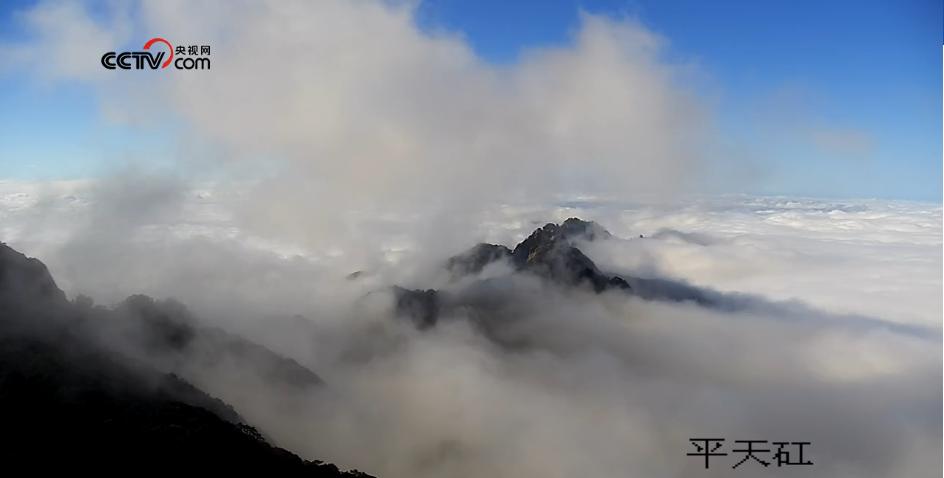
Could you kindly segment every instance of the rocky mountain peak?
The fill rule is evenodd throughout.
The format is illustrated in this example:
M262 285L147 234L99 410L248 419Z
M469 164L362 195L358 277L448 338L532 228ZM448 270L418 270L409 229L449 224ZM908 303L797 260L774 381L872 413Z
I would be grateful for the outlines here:
M599 224L593 221L584 221L578 218L572 217L564 221L560 226L561 235L567 239L583 239L592 241L599 239L608 239L612 237L612 234Z
M488 265L497 261L509 259L515 273L524 273L534 275L559 286L572 287L588 287L598 293L610 290L632 291L631 285L621 277L605 274L577 246L579 240L590 241L613 237L610 233L597 223L576 218L569 218L560 224L548 223L534 231L512 249L501 245L481 243L447 260L445 267L456 278L478 274ZM436 323L441 313L457 305L450 303L460 299L451 298L437 290L407 289L395 286L392 290L398 315L411 319L418 328L428 328ZM479 285L486 281L478 280Z
M560 248L572 247L575 240L590 240L605 239L613 237L607 230L595 222L582 220L577 218L570 218L559 224L549 223L536 230L527 238L516 246L512 253L513 262L519 267L523 267L530 263L541 260L547 254Z
M446 264L446 268L455 276L460 276L480 273L488 264L511 257L512 251L505 246L485 243L480 243L463 253L449 259Z

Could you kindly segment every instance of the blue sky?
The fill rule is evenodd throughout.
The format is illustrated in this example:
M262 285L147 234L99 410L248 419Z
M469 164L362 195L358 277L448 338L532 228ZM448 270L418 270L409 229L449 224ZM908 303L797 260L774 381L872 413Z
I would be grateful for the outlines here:
M688 85L713 106L719 143L731 147L718 153L739 155L763 165L764 175L739 192L820 196L882 197L941 201L941 82L942 9L940 1L920 0L907 1L757 2L550 0L492 1L426 0L418 6L417 21L423 29L459 32L484 60L498 64L514 63L526 49L567 44L579 22L579 10L636 19L665 40L665 61L695 68ZM97 102L82 85L37 84L34 79L9 69L0 74L0 178L72 178L98 174L107 161L140 148L136 131L101 121ZM0 42L21 41L25 33L15 13L33 2L15 1L0 3Z

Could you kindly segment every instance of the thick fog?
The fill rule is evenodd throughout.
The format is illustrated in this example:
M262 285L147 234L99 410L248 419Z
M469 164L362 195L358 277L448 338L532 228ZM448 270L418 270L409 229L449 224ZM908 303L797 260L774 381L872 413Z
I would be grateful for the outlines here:
M569 44L528 51L510 65L492 65L477 57L460 35L417 28L413 3L358 1L201 3L144 1L129 7L90 8L80 3L41 3L25 15L33 36L27 42L0 45L4 63L31 70L46 87L76 80L93 89L105 120L156 134L169 144L157 159L147 152L111 157L106 175L85 181L0 181L0 240L44 262L70 298L83 294L108 307L135 293L176 298L200 320L257 341L315 371L326 384L306 391L267 387L265 377L242 377L194 366L188 379L228 403L276 444L302 455L386 477L629 477L731 476L736 473L841 477L939 476L941 472L941 207L921 203L699 195L720 185L698 180L732 164L716 161L710 105L684 86L698 68L665 60L665 40L631 19L584 15ZM495 264L481 272L494 281L452 280L442 267L447 258L483 240L512 247L538 227L574 216L597 221L617 237L578 245L605 272L689 285L717 299L718 307L644 299L632 294L565 289ZM100 55L158 34L181 44L211 44L212 70L120 75L100 69ZM708 471L690 453L692 436L733 440L808 441L813 467L765 468L751 462L731 471L738 456L719 457ZM449 310L435 326L421 331L394 313L393 285L445 291L468 300L469 307Z

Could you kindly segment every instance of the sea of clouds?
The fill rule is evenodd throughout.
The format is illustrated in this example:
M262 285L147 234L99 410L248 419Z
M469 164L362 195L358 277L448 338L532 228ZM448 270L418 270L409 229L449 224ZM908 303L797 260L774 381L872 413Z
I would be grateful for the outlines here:
M439 237L419 216L352 216L349 229L374 244L374 250L350 255L342 248L316 249L243 230L229 206L236 193L216 184L188 188L174 181L119 182L0 183L0 233L11 246L43 259L70 297L82 292L107 305L135 292L179 299L205 320L255 339L317 371L329 384L317 393L296 394L259 388L237 389L210 374L197 383L230 403L275 442L309 458L327 459L385 476L667 476L729 476L732 459L707 471L691 456L690 436L811 441L812 476L930 476L939 472L941 376L941 207L915 202L738 196L694 197L672 203L629 203L597 198L578 198L545 205L500 205ZM513 245L539 226L574 216L596 220L616 235L615 239L580 244L602 270L636 276L680 280L733 297L749 297L749 308L711 309L688 303L652 302L620 294L562 290L525 277L506 284L501 293L515 297L513 306L493 311L508 343L527 343L521 348L494 341L460 310L422 333L394 316L386 286L453 288L441 272L443 260L480 240ZM794 476L790 467L762 471L771 476ZM345 276L363 270L357 281Z
M327 385L310 394L232 385L213 372L194 377L198 386L223 399L274 442L299 454L387 477L673 477L746 475L856 477L941 476L941 205L894 201L724 196L707 192L748 190L765 176L764 161L728 144L718 132L710 102L690 82L698 67L667 60L669 41L632 19L582 13L568 43L526 50L514 62L497 66L479 57L460 33L417 27L415 2L357 0L193 2L145 0L131 3L41 2L21 12L22 41L0 44L0 63L46 88L76 87L97 101L101 122L129 128L165 146L157 152L110 152L97 179L77 181L0 181L0 240L45 262L70 298L82 293L107 306L135 293L179 299L202 320L241 333L301 362L323 377ZM443 260L482 240L512 246L539 226L574 216L597 221L617 237L579 245L605 272L686 282L719 294L725 307L649 301L631 295L559 289L529 277L510 278L494 295L514 299L490 312L504 342L482 333L469 310L456 310L424 332L394 317L389 285L463 292L442 270ZM811 442L812 467L730 470L734 458L705 471L688 439L700 436ZM210 71L116 72L100 67L103 52L136 48L158 33L176 44L211 44Z

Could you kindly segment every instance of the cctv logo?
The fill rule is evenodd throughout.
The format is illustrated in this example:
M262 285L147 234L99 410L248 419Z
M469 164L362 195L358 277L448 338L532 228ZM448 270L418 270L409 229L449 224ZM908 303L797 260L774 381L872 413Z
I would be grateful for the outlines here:
M165 69L173 63L175 68L187 70L200 69L210 69L210 59L206 57L180 56L175 60L175 50L169 41L160 37L156 37L147 41L143 47L143 51L127 51L119 53L113 51L105 53L101 58L102 66L110 70L121 69L126 70L159 69ZM204 51L209 55L209 47L205 46L200 49L193 47L189 50L192 55L202 55ZM158 51L159 47L154 51L150 51L157 43L166 46L166 51ZM186 54L187 50L181 46L176 51L182 55Z

